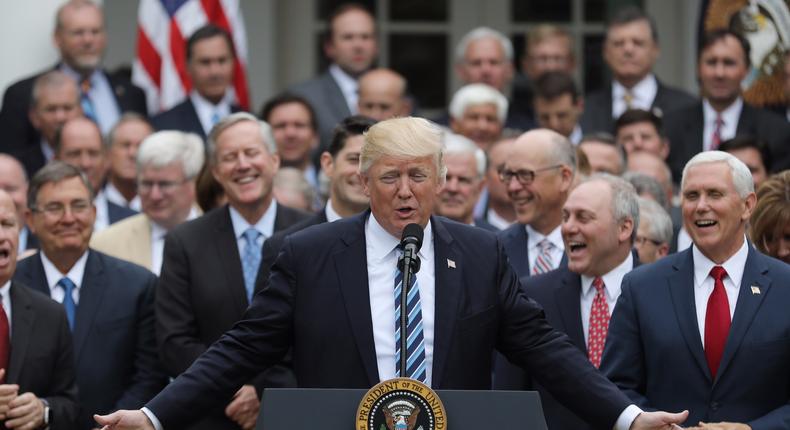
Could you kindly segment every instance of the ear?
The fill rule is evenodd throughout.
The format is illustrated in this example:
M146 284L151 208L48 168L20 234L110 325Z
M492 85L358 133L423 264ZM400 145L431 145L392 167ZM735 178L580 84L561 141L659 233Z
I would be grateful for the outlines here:
M744 222L748 221L754 208L756 204L756 195L753 191L747 195L744 201L744 211L741 218Z
M659 257L664 257L668 255L669 253L669 245L665 243L661 245L657 248L657 253Z
M25 223L33 234L37 234L33 220L33 214L31 210L27 209L25 212Z
M363 188L364 193L369 199L370 197L370 186L369 182L370 180L369 176L365 173L359 172L360 177Z
M320 161L321 169L327 177L331 178L333 173L334 167L334 162L333 158L329 152L325 151L320 155Z
M670 151L670 147L669 142L667 138L662 138L661 140L662 144L660 149L659 151L659 155L662 159L663 160L667 160Z
M272 162L274 166L274 170L276 171L279 169L280 165L280 158L278 154L271 154Z
M573 171L568 167L564 165L560 167L561 181L562 179L561 191L565 192L569 191L572 187L574 182L574 175Z
M630 242L631 237L634 229L634 221L630 218L626 218L620 223L619 227L618 236L618 240L620 243L625 242Z

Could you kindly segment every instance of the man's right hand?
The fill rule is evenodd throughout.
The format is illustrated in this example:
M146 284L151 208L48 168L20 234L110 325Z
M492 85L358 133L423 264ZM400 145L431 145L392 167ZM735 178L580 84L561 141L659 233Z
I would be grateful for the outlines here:
M155 430L154 426L145 414L140 410L120 410L108 415L94 415L95 421L102 426L102 430Z
M9 402L18 396L19 386L15 384L0 384L0 420L5 420L7 414L9 410ZM0 380L4 380L5 374L5 369L0 369Z

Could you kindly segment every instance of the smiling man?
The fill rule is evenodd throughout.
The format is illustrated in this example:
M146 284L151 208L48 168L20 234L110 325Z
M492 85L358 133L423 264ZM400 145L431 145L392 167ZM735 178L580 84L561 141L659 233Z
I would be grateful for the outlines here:
M739 427L733 424L717 428L737 429L784 428L790 419L790 383L790 349L786 348L787 334L790 330L790 317L788 313L790 266L767 257L755 250L745 237L745 228L756 201L749 168L732 155L717 150L694 156L684 168L681 186L681 201L684 225L694 244L689 249L636 269L624 277L621 296L611 320L601 370L635 402L649 408L662 408L686 405L690 412L686 426L697 425L699 421L745 423Z
M446 217L459 222L487 229L491 231L499 231L483 219L475 219L474 210L481 193L485 186L486 158L485 153L470 140L458 135L447 133L445 137L444 161L447 167L446 181L436 203L436 214Z

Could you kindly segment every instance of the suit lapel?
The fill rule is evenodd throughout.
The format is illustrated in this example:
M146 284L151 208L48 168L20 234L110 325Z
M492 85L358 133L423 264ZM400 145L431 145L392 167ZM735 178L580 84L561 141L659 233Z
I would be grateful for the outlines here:
M432 377L432 386L441 388L443 372L447 361L454 330L458 317L460 298L465 284L462 276L464 265L463 256L456 248L452 237L437 217L431 217L431 221L434 232L435 278L434 337Z
M730 330L720 364L717 381L723 375L739 347L771 286L771 279L765 275L768 270L761 255L748 243L749 252L742 279L737 302ZM752 293L752 286L759 287L760 294Z
M521 276L530 274L529 267L528 242L528 237L526 229L524 225L519 223L507 232L509 238L506 242L507 246L506 251L511 265L515 268L517 273Z
M367 269L366 244L364 237L364 224L370 211L357 217L356 221L341 239L346 247L333 256L338 284L344 300L350 325L371 387L380 381L378 370L372 326L373 326L370 305L370 299ZM359 270L361 262L364 269Z
M676 254L673 266L675 272L670 275L668 279L670 294L681 333L687 343L689 350L700 369L710 381L710 372L704 354L704 349L700 338L696 314L694 291L694 274L691 247L685 251Z
M214 243L216 251L223 269L223 273L227 280L227 287L235 305L237 315L241 315L249 305L242 270L241 258L239 254L237 241L230 216L230 207L226 205L223 209L217 212L216 237Z
M20 291L24 286L12 282L10 293L12 308L12 330L10 358L8 368L8 373L5 379L8 383L17 383L22 367L25 362L25 358L29 342L34 337L32 331L35 319L35 313L30 302L26 291Z
M756 120L757 113L755 109L748 105L744 102L739 118L736 131L736 135L754 135L760 130L757 130L757 118Z
M94 251L89 250L82 282L79 292L79 302L76 310L73 336L74 340L74 346L75 360L79 361L81 351L88 337L96 315L101 306L108 283L105 276L103 265L97 253Z
M561 269L563 273L561 284L555 291L555 295L558 306L559 313L564 326L565 333L570 337L574 344L583 351L587 351L584 335L580 309L581 280L580 275L573 273L566 269Z
M327 71L322 77L325 82L324 88L326 92L326 99L331 105L330 110L337 112L341 112L343 117L350 115L350 111L344 95L339 86L330 73Z

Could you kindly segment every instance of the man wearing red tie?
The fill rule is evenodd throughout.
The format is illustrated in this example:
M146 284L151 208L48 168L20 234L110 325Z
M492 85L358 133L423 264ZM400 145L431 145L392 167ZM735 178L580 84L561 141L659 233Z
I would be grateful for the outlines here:
M576 346L584 352L595 367L599 366L606 339L609 318L619 295L622 277L640 263L632 249L639 221L639 211L636 192L629 183L613 175L602 174L594 176L577 186L570 194L562 209L561 233L568 259L568 265L541 275L521 277L521 281L528 295L542 305L549 321L554 327L565 332ZM536 389L540 391L542 404L548 427L553 430L582 430L594 428L561 404L542 386L536 383L532 375L509 363L498 363L495 373L495 389Z
M611 320L601 370L641 408L671 408L681 404L691 412L685 424L714 429L786 429L790 420L790 314L787 310L790 302L790 266L761 254L745 239L745 226L756 201L750 170L732 155L718 151L709 151L693 157L684 168L681 187L682 210L685 228L694 243L689 249L633 271L623 279L621 296Z

